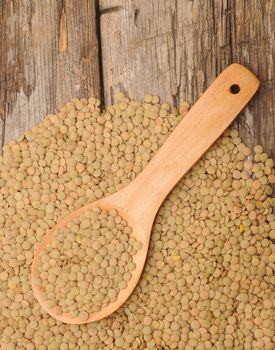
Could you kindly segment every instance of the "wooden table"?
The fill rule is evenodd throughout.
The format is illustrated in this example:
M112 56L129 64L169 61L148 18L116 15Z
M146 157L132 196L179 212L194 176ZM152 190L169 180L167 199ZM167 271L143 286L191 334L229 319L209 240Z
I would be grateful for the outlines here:
M58 106L74 97L98 96L107 104L114 102L114 94L119 90L127 92L130 97L140 99L148 92L160 95L161 99L178 106L181 101L188 100L192 105L219 72L231 62L239 62L250 68L261 79L261 88L257 95L241 115L236 123L244 140L250 145L258 143L263 144L267 152L275 158L274 77L274 46L272 40L272 0L98 0L1 0L1 57L0 74L1 78L0 105L0 144L9 141L30 128Z

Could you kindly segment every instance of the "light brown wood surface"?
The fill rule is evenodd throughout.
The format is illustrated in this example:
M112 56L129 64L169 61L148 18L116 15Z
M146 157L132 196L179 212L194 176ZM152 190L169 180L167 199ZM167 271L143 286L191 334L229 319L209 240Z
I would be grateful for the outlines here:
M148 92L160 95L161 99L176 105L185 100L193 104L209 84L228 64L235 62L243 64L252 70L260 79L261 87L257 95L241 115L236 124L243 138L249 145L262 144L267 152L275 157L275 139L274 135L275 125L274 104L275 96L274 61L274 49L272 23L275 8L273 0L191 0L100 0L102 14L101 19L101 35L105 101L110 104L113 100L115 92L121 90L128 92L131 97L141 98Z
M81 97L94 95L100 97L100 85L98 47L98 39L96 31L96 2L89 0L67 0L61 1L57 0L32 0L28 1L14 0L0 2L0 31L1 35L0 46L1 57L0 72L1 81L0 94L0 144L17 137L23 132L29 129L46 115L55 111L56 107L74 97Z
M236 117L256 92L259 86L259 80L249 70L238 64L232 64L222 72L191 109L175 129L144 170L133 181L120 191L110 196L96 201L72 212L58 223L52 230L47 233L37 248L34 257L31 270L31 277L34 293L41 305L50 315L63 322L74 324L87 323L100 320L114 312L128 299L139 280L146 260L154 218L160 206L167 195L181 178L189 170L217 139ZM117 300L91 315L87 321L82 321L78 318L71 317L69 313L58 315L54 314L42 299L43 291L34 281L39 275L37 268L38 260L42 252L51 242L57 230L67 225L86 211L95 207L99 207L105 210L117 209L119 213L128 223L133 230L133 236L143 243L143 248L132 257L136 267L126 288L120 291ZM232 87L238 87L236 92Z

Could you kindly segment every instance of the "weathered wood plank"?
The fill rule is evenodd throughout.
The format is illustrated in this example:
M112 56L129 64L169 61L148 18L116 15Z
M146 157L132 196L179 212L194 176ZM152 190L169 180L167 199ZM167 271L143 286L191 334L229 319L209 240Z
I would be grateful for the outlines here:
M260 77L262 85L260 92L255 99L243 113L239 119L239 123L242 135L248 144L262 143L267 151L275 156L274 119L274 109L272 104L274 100L274 66L272 58L271 7L272 0L244 0L228 1L196 0L192 1L184 0L134 0L100 0L101 20L101 36L103 64L104 88L106 103L112 102L114 93L119 90L126 90L132 97L141 98L148 92L160 95L161 99L177 105L181 101L188 100L193 104L209 84L222 69L232 62L239 62L249 67Z
M275 8L272 0L257 0L249 1L240 0L230 2L232 7L228 11L233 13L232 18L232 53L232 59L250 67L259 77L261 81L261 87L258 93L246 110L244 111L245 117L239 118L240 130L242 137L246 139L249 144L254 144L256 142L262 144L267 152L275 157L275 112L274 108L275 94L275 83L274 60L275 55L274 36L274 25L272 26L272 22L274 23Z
M76 0L49 0L41 1L37 0L29 1L12 0L10 1L2 1L0 6L1 26L1 54L0 75L1 79L0 100L0 112L2 124L4 124L2 142L6 142L16 137L22 132L27 130L49 113L54 112L56 107L74 97L94 95L100 96L100 85L98 51L98 40L96 30L96 14L95 1L85 0L80 1Z

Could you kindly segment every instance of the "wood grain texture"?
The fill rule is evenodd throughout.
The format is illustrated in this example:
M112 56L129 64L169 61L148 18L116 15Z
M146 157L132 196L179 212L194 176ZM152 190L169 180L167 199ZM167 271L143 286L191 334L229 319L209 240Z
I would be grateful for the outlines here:
M259 77L261 81L261 87L256 97L245 111L245 116L239 119L239 129L242 136L251 144L257 142L263 145L266 151L275 158L275 112L274 108L275 100L275 83L274 60L275 54L274 37L274 33L275 8L273 0L255 0L249 1L240 0L229 2L235 6L230 9L234 15L231 22L234 29L232 32L232 60L237 61L252 68Z
M106 103L113 102L115 92L119 90L126 91L132 97L141 99L148 92L159 95L163 101L168 101L176 106L184 100L194 103L206 88L227 65L233 62L239 62L251 69L261 80L260 91L239 118L237 124L244 140L250 145L261 143L269 153L275 156L275 144L274 131L275 127L274 106L274 64L272 54L274 47L272 40L272 0L223 0L219 1L207 0L122 0L100 0L101 18L101 37L103 64L104 90Z
M248 144L262 143L267 151L275 156L275 144L274 131L275 127L274 106L275 95L274 68L274 46L272 39L274 32L271 24L274 17L273 0L193 0L99 0L100 10L102 61L100 56L96 28L96 6L99 1L89 0L34 0L28 1L10 0L0 2L0 80L0 144L10 140L29 128L47 114L54 111L57 106L77 96L101 95L103 84L106 104L112 102L115 91L122 90L127 91L133 98L142 98L146 92L151 92L160 95L162 99L177 105L185 99L193 104L214 78L231 62L240 62L252 70L261 79L261 89L239 119L238 126L243 137ZM100 69L102 65L104 81L100 83Z
M100 96L100 85L98 51L98 40L96 30L96 10L94 1L86 0L47 0L43 1L37 0L25 1L11 0L1 2L0 6L1 28L0 48L1 54L0 75L1 79L0 100L0 114L1 118L0 131L0 144L15 138L22 132L27 130L49 113L54 112L56 107L74 97L80 97L93 95Z

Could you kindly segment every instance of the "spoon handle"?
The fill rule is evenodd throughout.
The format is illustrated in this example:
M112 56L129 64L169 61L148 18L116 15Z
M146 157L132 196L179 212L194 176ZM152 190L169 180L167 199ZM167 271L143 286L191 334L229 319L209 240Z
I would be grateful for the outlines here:
M147 220L153 219L159 207L167 195L184 174L191 168L217 139L236 117L256 92L259 86L259 81L255 75L251 73L248 69L238 64L232 64L225 69L216 79L195 104L175 129L147 166L136 179L122 190L124 193L122 206L127 212L131 212L139 222L143 222Z

